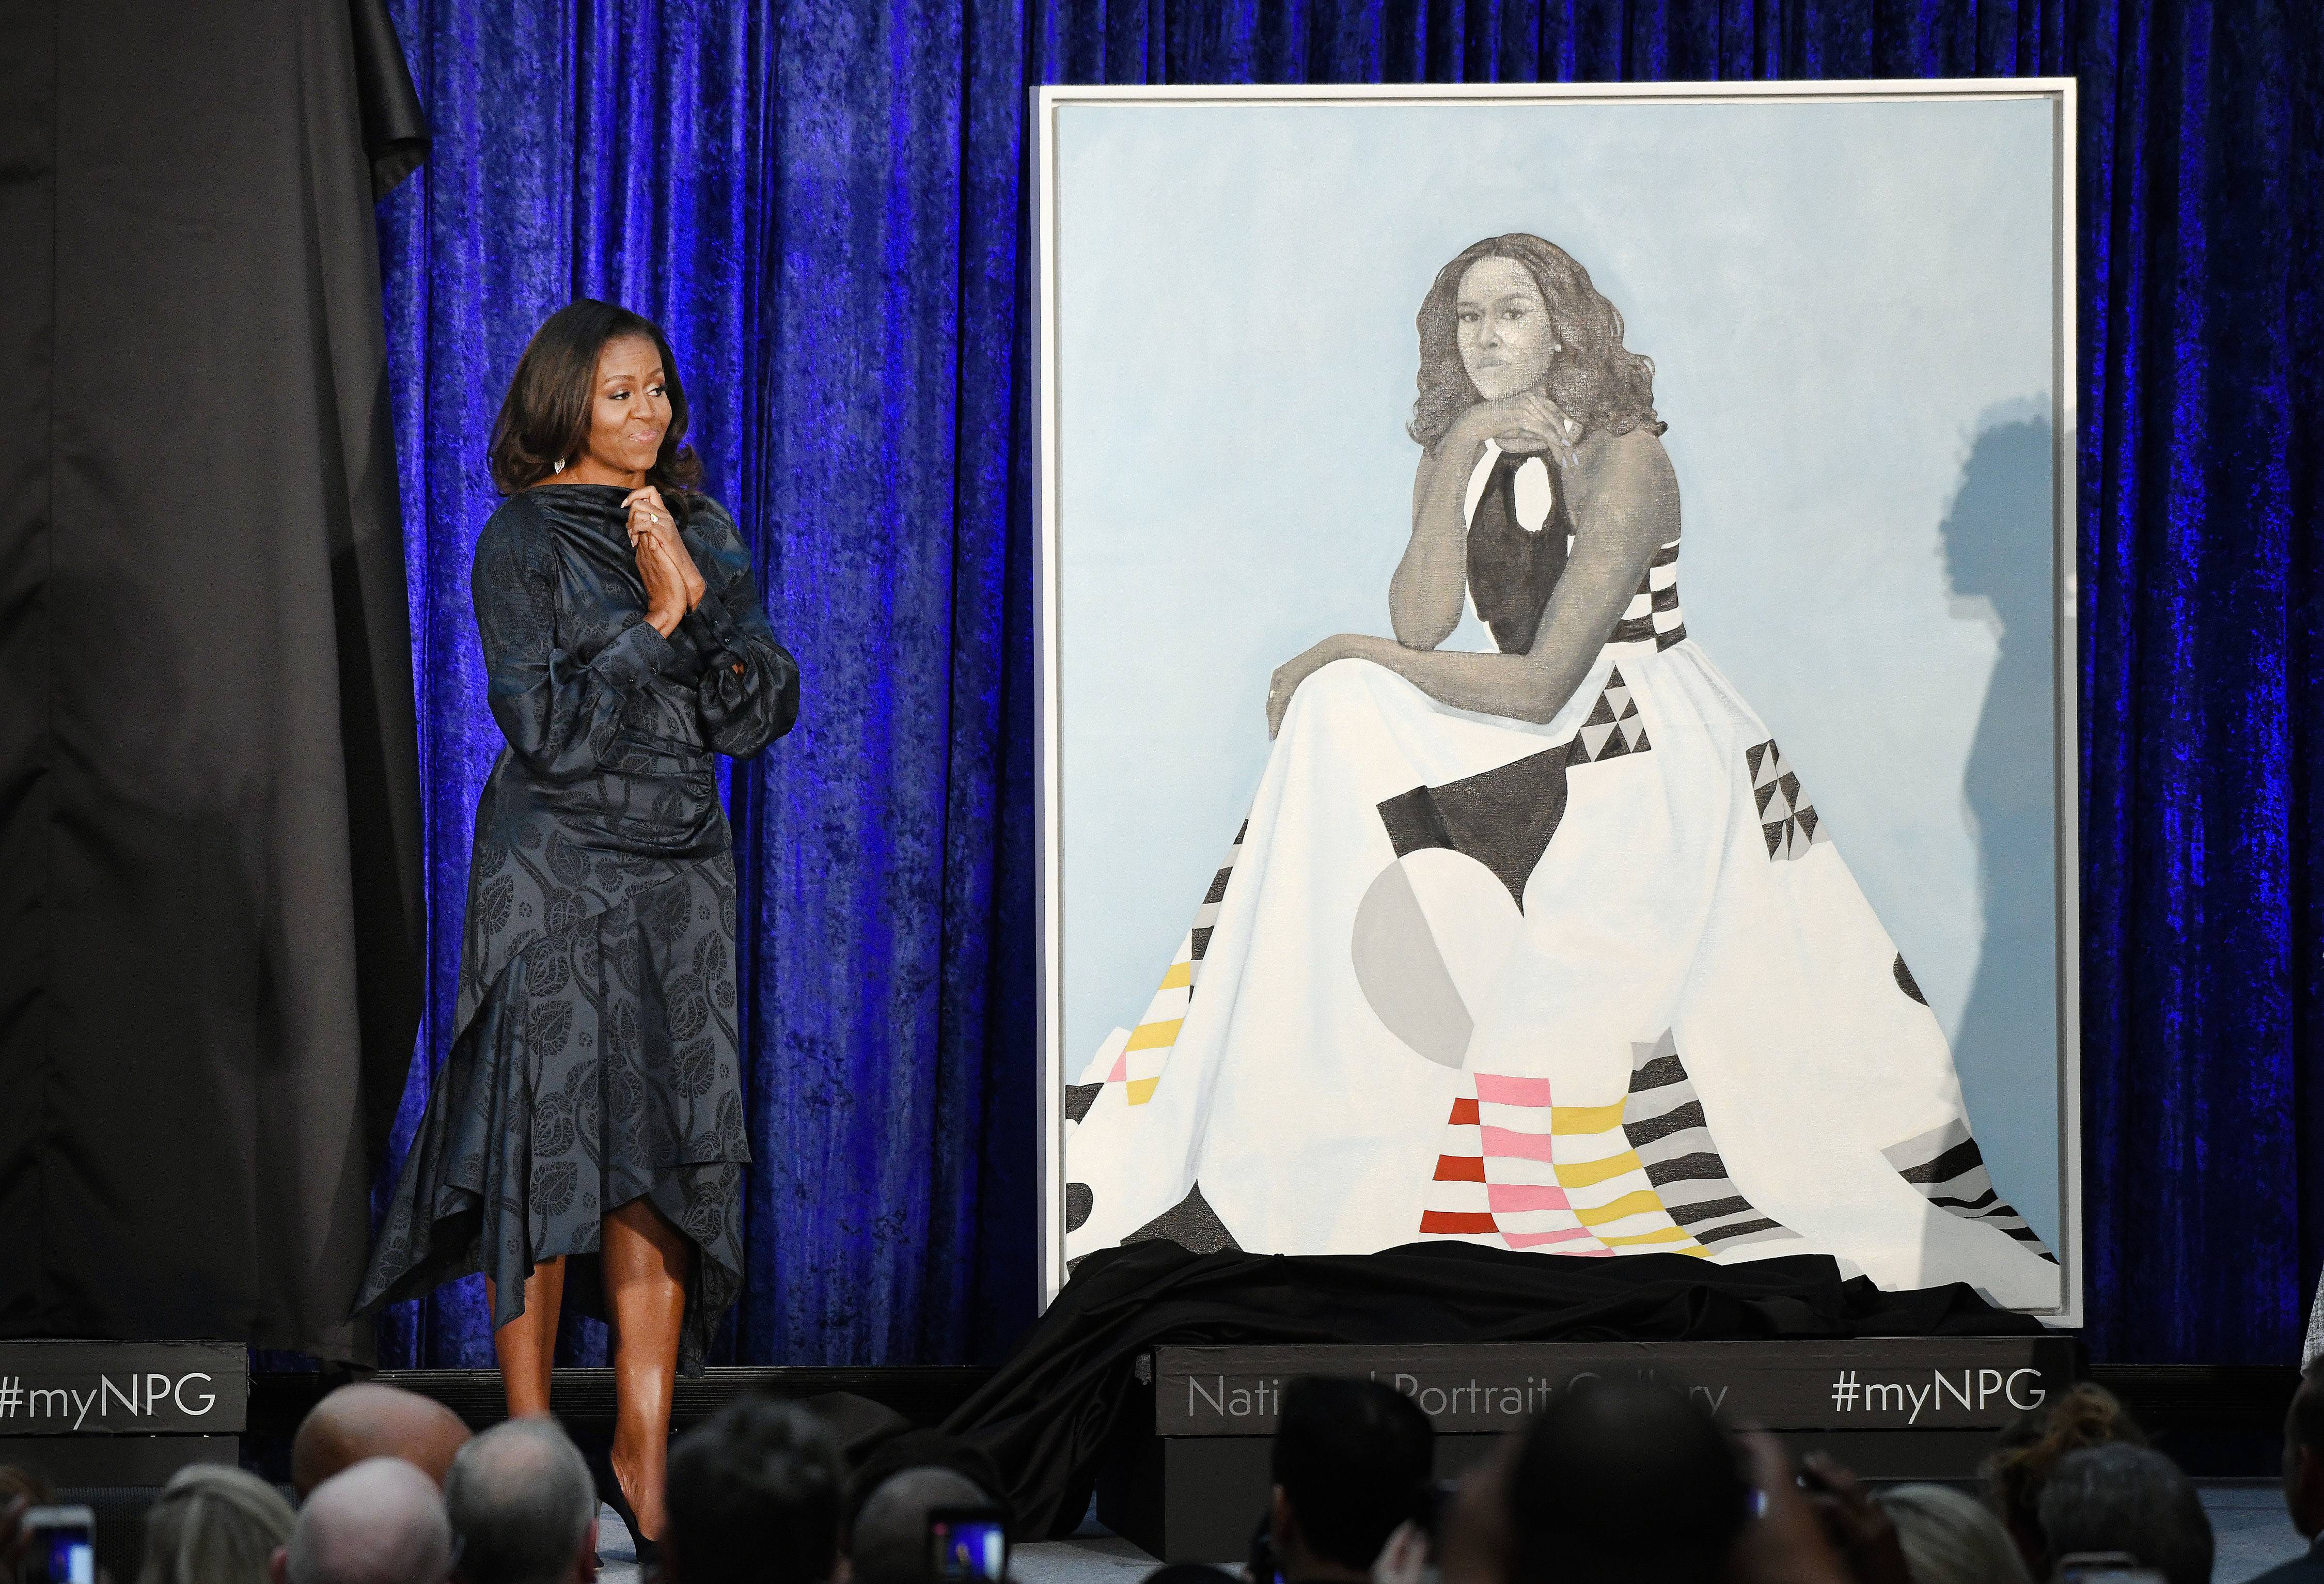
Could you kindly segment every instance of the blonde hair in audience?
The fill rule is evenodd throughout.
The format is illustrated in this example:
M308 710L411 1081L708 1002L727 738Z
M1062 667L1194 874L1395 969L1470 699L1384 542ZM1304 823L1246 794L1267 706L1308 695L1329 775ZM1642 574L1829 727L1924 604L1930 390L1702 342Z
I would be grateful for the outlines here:
M2031 1576L2005 1525L1986 1505L1966 1493L1941 1486L1920 1484L1894 1487L1879 1493L1875 1498L1895 1523L1914 1584L2033 1584Z
M136 1584L269 1584L269 1562L274 1551L288 1543L295 1515L288 1501L273 1486L235 1467L198 1464L187 1467L172 1478L147 1515L144 1560Z

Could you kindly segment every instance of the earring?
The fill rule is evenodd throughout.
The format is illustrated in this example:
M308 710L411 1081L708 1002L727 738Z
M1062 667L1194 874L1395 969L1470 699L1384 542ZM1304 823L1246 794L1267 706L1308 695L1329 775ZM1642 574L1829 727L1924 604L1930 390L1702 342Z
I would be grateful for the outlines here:
M552 476L557 474L560 474L566 469L567 458L560 456L557 461L552 471Z

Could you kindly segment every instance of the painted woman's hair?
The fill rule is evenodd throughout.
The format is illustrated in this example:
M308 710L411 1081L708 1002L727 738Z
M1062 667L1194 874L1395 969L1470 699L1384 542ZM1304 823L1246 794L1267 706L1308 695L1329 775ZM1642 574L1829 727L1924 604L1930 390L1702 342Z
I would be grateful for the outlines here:
M1459 350L1457 301L1461 281L1471 266L1485 258L1506 258L1518 262L1533 278L1546 307L1559 350L1545 376L1549 396L1589 433L1621 434L1643 427L1664 432L1652 401L1653 361L1623 346L1624 323L1619 311L1594 288L1584 267L1554 244L1522 232L1480 240L1464 250L1438 272L1416 316L1420 353L1417 397L1406 433L1431 449L1462 413L1481 399L1463 364Z
M688 409L676 361L663 332L653 321L618 306L594 299L579 299L555 312L534 333L517 365L492 432L489 455L494 485L502 495L517 494L584 454L591 430L598 361L605 344L629 336L650 339L660 360L671 416L648 480L669 496L700 483L700 460L685 442ZM669 503L683 516L686 507L674 498Z

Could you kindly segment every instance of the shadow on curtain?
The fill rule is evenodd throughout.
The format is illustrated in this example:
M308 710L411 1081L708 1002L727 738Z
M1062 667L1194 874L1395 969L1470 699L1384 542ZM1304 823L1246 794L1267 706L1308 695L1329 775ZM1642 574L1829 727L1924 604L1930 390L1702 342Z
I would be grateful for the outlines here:
M2085 1120L2091 1341L2101 1358L2289 1360L2324 1247L2324 1086L2301 1077L2319 1032L2318 738L2318 200L2324 77L2316 22L2300 0L1680 0L1552 4L1116 3L927 5L866 0L395 0L395 16L436 133L433 156L381 211L428 810L430 1008L395 1138L401 1156L447 1033L474 797L499 742L485 710L466 580L472 541L491 508L484 446L506 373L534 325L575 295L610 297L661 319L683 359L710 485L752 536L774 623L806 674L801 727L733 780L755 1165L746 1197L752 1282L722 1357L753 1363L941 1362L996 1357L1031 1318L1035 1271L1032 630L1024 267L1026 87L1045 82L1442 81L2080 75ZM382 1329L383 1364L488 1366L491 1344L475 1281L395 1312ZM575 1320L563 1357L602 1360L603 1332Z

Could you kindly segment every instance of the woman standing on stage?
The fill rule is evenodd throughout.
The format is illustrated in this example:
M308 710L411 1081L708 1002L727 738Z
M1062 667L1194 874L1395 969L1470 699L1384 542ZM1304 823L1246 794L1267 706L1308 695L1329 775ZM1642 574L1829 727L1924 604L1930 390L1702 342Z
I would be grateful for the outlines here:
M494 428L490 461L503 502L477 541L471 578L493 716L507 739L477 806L456 1031L383 1227L357 1303L362 1313L483 1269L510 1414L547 1414L558 1312L566 1298L613 1325L618 1413L608 1497L650 1561L661 1529L673 1371L696 1372L742 1281L739 1186L749 1158L738 1064L732 839L717 794L714 754L749 758L788 730L798 711L798 669L767 625L747 553L728 513L694 489L701 466L685 439L687 403L668 341L651 321L612 305L582 299L556 313L536 333L519 363Z

